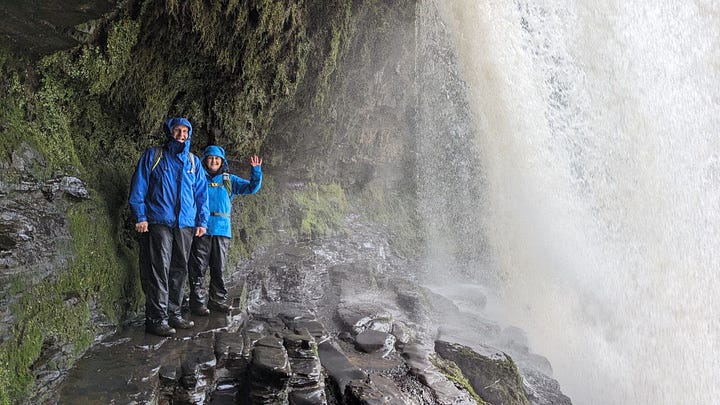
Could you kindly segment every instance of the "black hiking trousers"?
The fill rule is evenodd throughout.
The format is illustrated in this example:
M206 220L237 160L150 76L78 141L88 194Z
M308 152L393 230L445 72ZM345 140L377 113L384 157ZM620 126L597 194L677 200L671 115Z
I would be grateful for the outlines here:
M142 286L146 302L145 306L146 324L158 324L167 322L169 318L181 318L181 309L183 290L187 275L187 266L195 228L188 227L180 228L173 228L158 224L150 224L147 232L141 233L139 241L140 249L139 260Z
M227 292L223 278L223 273L227 263L227 254L231 239L224 236L211 236L206 234L200 237L193 238L192 247L188 266L190 289L190 304L191 308L195 308L207 305L207 296L203 288L204 280L208 266L210 270L209 299L218 303L225 303L227 299Z

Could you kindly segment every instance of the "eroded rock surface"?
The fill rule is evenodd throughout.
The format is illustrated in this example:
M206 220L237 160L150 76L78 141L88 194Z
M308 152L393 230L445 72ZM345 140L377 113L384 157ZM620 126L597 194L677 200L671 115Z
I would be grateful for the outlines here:
M14 182L5 182L0 179L0 342L8 337L14 323L10 309L18 300L20 292L45 279L54 275L58 269L66 268L71 256L71 246L70 231L66 211L72 205L90 197L86 185L82 180L71 176L59 176L46 181L39 181L29 176L25 179ZM14 165L21 167L42 164L38 155L28 147L22 155L13 156ZM74 297L68 297L68 305L73 305Z
M140 325L135 325L91 350L66 379L58 399L58 403L74 403L78 400L100 403L120 403L129 399L138 403L249 404L476 404L466 385L454 383L431 359L439 355L456 363L482 400L492 404L570 404L550 376L534 369L530 375L519 372L511 357L500 350L482 344L483 340L504 341L513 349L533 358L521 329L500 327L478 316L467 318L479 324L478 347L487 347L487 353L451 342L434 341L443 324L436 317L433 295L413 280L412 264L394 255L382 235L351 216L348 220L355 232L326 240L270 247L239 267L229 278L229 284L245 285L249 299L245 308L230 317L214 313L207 317L192 317L197 326L172 338L161 339L145 335ZM448 301L436 300L444 311L453 310L463 319L462 311Z
M110 0L45 0L40 1L0 2L0 14L4 22L0 31L0 44L13 49L22 50L31 55L43 55L57 50L70 48L86 37L94 34L95 26L86 22L99 17L113 8L117 2Z

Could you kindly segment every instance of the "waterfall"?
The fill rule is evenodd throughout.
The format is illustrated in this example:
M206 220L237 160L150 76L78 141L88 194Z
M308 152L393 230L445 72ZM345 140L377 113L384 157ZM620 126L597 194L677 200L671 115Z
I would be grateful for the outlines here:
M449 266L461 276L492 283L499 290L502 321L525 328L534 351L548 357L564 391L578 404L712 404L720 397L720 130L720 3L709 0L669 0L665 2L635 2L576 0L426 0L418 7L435 10L443 18L432 20L432 13L418 13L418 65L420 148L418 155L421 212L427 220L431 274ZM449 57L423 57L429 49ZM457 67L445 63L454 57ZM451 45L442 45L443 34Z

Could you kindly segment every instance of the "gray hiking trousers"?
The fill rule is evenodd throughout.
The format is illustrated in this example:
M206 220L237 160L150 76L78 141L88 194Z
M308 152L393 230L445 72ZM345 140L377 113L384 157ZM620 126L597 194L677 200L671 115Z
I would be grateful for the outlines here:
M187 266L193 237L195 232L195 228L172 228L164 225L150 224L147 232L141 233L139 241L140 249L139 256L141 279L142 286L146 302L145 306L146 324L167 322L169 317L180 317L184 283L187 276Z

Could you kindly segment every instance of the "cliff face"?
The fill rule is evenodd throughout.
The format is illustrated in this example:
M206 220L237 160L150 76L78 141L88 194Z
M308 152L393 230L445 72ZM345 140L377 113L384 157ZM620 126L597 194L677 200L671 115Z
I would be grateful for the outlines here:
M351 0L313 1L267 0L231 0L219 2L131 0L117 4L109 13L63 32L82 31L85 35L73 35L77 44L51 53L38 44L26 55L7 45L0 55L0 91L8 96L0 100L0 189L3 212L0 221L2 328L0 339L0 404L18 402L55 388L68 368L92 343L124 322L138 319L143 297L139 290L136 245L126 202L130 176L142 149L163 142L161 123L167 116L187 116L194 124L192 150L199 155L206 144L221 144L229 151L231 166L242 175L249 155L258 153L265 158L263 192L244 201L235 211L232 262L275 243L313 240L343 230L348 233L347 214L359 215L390 236L387 247L398 257L418 258L424 246L423 232L438 225L421 221L418 214L434 216L433 208L419 205L417 194L431 192L434 185L426 180L440 172L449 153L434 133L470 131L462 107L449 102L449 92L463 91L452 69L452 52L443 44L442 27L432 22L432 2ZM410 314L420 309L419 293L396 292ZM415 157L425 149L435 153L437 165L419 168ZM270 276L262 271L253 274L258 291L272 291ZM436 107L447 112L437 124L431 115ZM471 194L472 190L446 189L443 193ZM459 241L475 231L465 230L452 237ZM466 168L463 176L476 176L478 168ZM428 84L435 78L457 85ZM415 367L427 367L429 361L423 357ZM375 269L368 267L368 279L376 278ZM88 2L103 9L104 1ZM354 288L343 284L347 297ZM18 13L2 5L0 11ZM384 247L378 257L387 258Z
M162 142L161 122L170 115L188 116L194 124L193 150L198 154L207 143L221 143L232 155L231 164L242 172L241 160L253 153L264 155L267 177L262 195L245 201L236 221L239 237L234 240L234 258L247 254L259 245L278 238L317 237L333 230L350 206L389 218L387 202L412 194L410 138L398 135L412 132L414 2L402 1L391 4L359 1L307 2L267 0L263 1L185 2L127 1L113 6L101 1L72 3L62 13L48 4L31 10L3 4L0 11L23 24L4 30L0 88L7 96L0 100L0 157L4 215L0 229L3 255L2 282L3 331L0 342L0 403L24 398L32 385L51 384L95 339L123 320L133 318L143 303L138 287L134 234L130 231L126 202L129 179L140 152L144 147ZM410 236L412 228L412 202L395 223ZM79 198L63 184L77 181L85 192ZM55 23L45 36L29 35L50 20Z
M0 17L3 23L0 29L0 42L6 47L35 58L60 50L75 46L77 42L93 34L93 25L87 23L111 11L115 6L115 2L111 0L31 0L19 2L4 2L0 7Z

